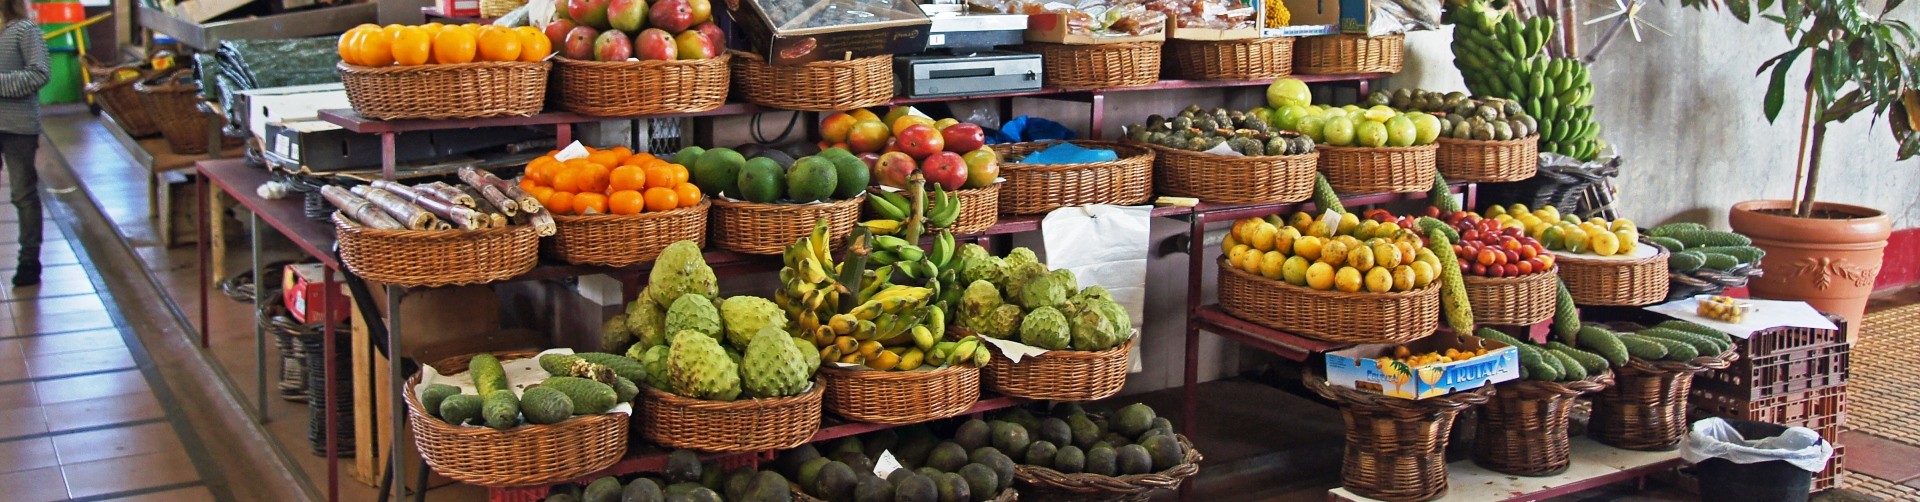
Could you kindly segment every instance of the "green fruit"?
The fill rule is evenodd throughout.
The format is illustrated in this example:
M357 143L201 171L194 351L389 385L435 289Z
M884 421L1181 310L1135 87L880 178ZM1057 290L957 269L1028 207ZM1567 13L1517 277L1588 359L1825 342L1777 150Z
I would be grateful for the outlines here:
M736 398L742 391L738 366L714 338L707 336L689 336L690 332L682 331L671 343L667 363L672 389L676 394L696 399L730 401Z
M774 329L786 334L788 330L788 319L784 310L772 301L758 297L742 295L728 298L720 303L719 311L726 338L726 342L737 349L745 349L760 332L767 329Z
M969 452L960 444L952 442L944 442L935 446L923 465L944 472L954 472L969 462Z
M765 157L757 157L746 162L739 172L736 183L741 198L750 202L763 203L770 203L780 199L786 184L784 171L775 160Z
M581 498L581 502L620 502L622 491L622 486L617 478L609 476L596 479L587 486Z
M1630 352L1621 342L1618 335L1608 330L1595 326L1588 326L1579 328L1578 337L1578 346L1598 354L1605 358L1610 365L1614 367L1624 366L1629 360Z
M1575 339L1582 329L1577 308L1564 281L1556 279L1556 312L1552 320L1552 331L1560 340L1567 341Z
M1085 469L1087 457L1084 451L1076 446L1069 445L1059 448L1054 458L1053 469L1061 473L1072 474L1081 472Z
M721 316L719 311L708 297L697 295L683 295L671 305L667 312L665 326L669 343L675 342L685 333L696 333L717 340L724 338Z
M1660 328L1664 328L1693 333L1705 336L1724 346L1732 345L1732 339L1729 334L1710 327L1684 320L1669 320L1654 326Z
M461 393L459 388L451 385L441 384L432 384L420 391L419 398L423 407L430 415L438 417L440 408L445 399Z
M837 168L831 160L816 156L810 156L797 159L787 177L787 195L793 202L804 203L822 201L830 199L838 188Z
M1687 361L1700 356L1698 349L1694 346L1685 342L1635 334L1633 338L1658 344L1664 347L1667 351L1663 360L1676 361ZM1623 341L1628 337L1623 336Z
M1385 131L1387 135L1387 145L1398 147L1404 147L1416 144L1419 132L1413 120L1404 115L1399 115L1387 120L1385 124ZM1437 123L1435 133L1437 137Z
M1544 353L1558 360L1560 364L1558 369L1562 372L1560 380L1565 381L1582 380L1588 377L1585 367L1578 360L1567 354L1556 350L1544 350Z
M1750 246L1708 246L1690 250L1711 254L1721 254L1735 258L1739 264L1751 264L1759 262L1765 255L1765 251L1759 248Z
M1322 130L1325 143L1332 146L1348 146L1354 144L1356 129L1353 121L1347 117L1342 116L1328 119Z
M1326 117L1318 115L1309 115L1307 116L1298 118L1295 123L1296 131L1306 136L1317 143L1321 142L1325 142L1324 133L1324 128L1329 121Z
M999 483L997 474L990 467L976 463L972 463L963 467L956 472L966 483L968 487L970 502L984 502L997 496Z
M692 180L708 197L724 193L732 196L739 195L737 185L740 172L748 161L740 154L730 148L719 147L707 151L699 155L693 166L689 166Z
M851 501L859 479L856 475L855 471L846 464L841 462L830 462L820 469L812 493L817 497L836 502L846 502Z
M505 430L519 424L519 404L518 400L511 390L502 389L491 392L484 397L482 408L482 417L488 427Z
M647 291L643 290L641 297L628 305L625 319L636 340L635 345L641 353L650 348L666 344L667 339L664 325L665 317L665 308L652 300ZM628 352L633 352L634 348L629 347Z
M1655 237L1669 237L1680 232L1693 231L1704 231L1709 229L1705 225L1692 222L1677 222L1658 226L1648 230L1647 235Z
M1707 246L1751 246L1751 240L1745 236L1736 233L1710 230L1686 230L1672 233L1668 236L1686 245L1688 249Z
M503 369L497 358L491 354L481 353L472 357L467 368L476 388L476 394L480 396L486 396L497 390L508 390Z
M1635 336L1619 336L1618 339L1633 358L1651 361L1662 360L1667 356L1668 351L1665 345Z
M525 414L527 422L537 424L551 424L563 421L572 416L573 412L573 402L564 394L557 390L542 386L530 388L523 392L520 401L521 411Z
M619 395L612 387L602 383L582 378L565 376L548 377L539 387L547 387L565 394L573 404L573 411L578 414L595 414L604 413L615 406Z
M1270 125L1281 130L1297 130L1299 119L1309 116L1308 107L1298 103L1277 107L1270 121Z
M743 358L740 378L743 389L757 397L785 397L799 394L811 384L811 374L802 351L792 342L792 338L782 329L764 327L752 340Z
M1382 147L1387 145L1389 140L1387 128L1384 123L1371 120L1365 120L1355 124L1354 141L1354 146L1375 147Z
M689 146L683 148L673 156L672 163L691 168L696 165L697 161L706 151L703 147L697 146Z
M972 496L970 486L963 477L956 473L939 473L932 477L938 489L939 502L970 502Z
M1185 451L1176 438L1170 435L1161 434L1148 437L1142 440L1140 444L1147 452L1151 461L1151 472L1161 472L1179 465L1185 461Z
M991 424L992 430L992 446L1008 456L1018 460L1023 457L1031 443L1031 439L1026 429L1018 424L1007 422L995 422Z
M978 419L971 419L959 425L953 436L953 441L962 447L963 453L991 445L991 429L987 423Z
M1312 100L1311 92L1306 83L1298 79L1290 78L1282 78L1276 80L1267 87L1266 95L1269 106L1276 108L1288 105L1310 105Z
M591 363L605 366L612 370L618 377L633 380L644 379L644 368L636 361L619 355L591 352L575 353L574 356Z
M1439 137L1442 127L1441 121L1435 116L1420 112L1408 114L1415 129L1415 138L1411 144L1416 145L1424 145L1433 143Z
M932 479L906 469L895 470L895 475L890 477L895 489L895 500L899 502L937 502L939 497L938 489Z
M634 480L623 489L620 496L622 502L662 502L664 498L661 488L654 480L642 478Z
M1021 343L1049 350L1062 350L1067 348L1071 340L1071 330L1066 316L1054 307L1039 307L1027 313L1019 327Z
M831 464L833 460L823 457L816 457L802 463L797 472L795 478L796 482L810 492L812 491L812 487L816 486L819 475L827 465Z
M1702 252L1705 258L1702 268L1723 271L1730 270L1740 265L1740 261L1736 258L1732 256L1724 254L1707 252Z
M686 294L697 294L710 298L718 296L717 279L712 269L706 262L698 244L691 241L677 241L667 246L655 261L649 275L647 291L655 303L664 308L673 306L676 300ZM673 330L666 330L668 336L677 332Z
M1719 341L1707 336L1675 329L1655 327L1642 330L1637 333L1642 336L1676 341L1689 344L1694 347L1697 353L1701 355L1717 355L1725 352L1730 349L1730 345L1722 345Z
M448 423L458 425L475 423L480 420L484 401L480 396L468 394L460 394L447 397L441 404L439 414L442 419Z
M1581 350L1556 341L1546 344L1549 349L1571 358L1579 364L1587 375L1595 375L1605 371L1610 367L1608 360L1597 354Z
M861 480L856 486L854 491L853 502L893 502L894 498L893 486L881 478L869 476Z
M1105 444L1099 444L1087 450L1084 472L1097 475L1112 476L1117 473L1117 454L1115 449Z
M1116 449L1116 474L1121 475L1129 475L1144 474L1152 472L1153 462L1150 453L1142 446L1138 444L1129 444Z
M1136 437L1152 427L1152 422L1156 417L1153 409L1141 403L1135 403L1117 410L1110 418L1112 431L1131 438Z
M1698 251L1679 251L1671 254L1668 259L1670 271L1687 272L1696 270L1704 266L1707 261L1707 255Z
M834 166L836 185L832 197L836 199L848 199L853 198L864 192L870 181L870 171L867 165L862 161L850 154L840 156L828 156ZM826 152L846 152L837 148L826 150Z

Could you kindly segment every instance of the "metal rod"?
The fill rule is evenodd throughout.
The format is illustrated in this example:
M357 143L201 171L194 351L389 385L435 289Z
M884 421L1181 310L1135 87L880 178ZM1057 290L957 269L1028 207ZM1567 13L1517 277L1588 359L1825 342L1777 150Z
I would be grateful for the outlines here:
M395 139L396 133L390 132L384 132L380 134L381 142L382 166L382 174L381 178L385 180L392 180L396 179L396 152Z
M267 412L265 327L261 324L265 317L261 296L264 289L260 286L263 282L263 273L261 259L263 239L258 238L259 218L258 213L249 211L250 219L249 231L251 238L252 269L256 292L253 296L253 327L255 338L255 376L257 404L257 421L264 424L268 421Z
M199 259L199 340L201 348L207 348L209 344L210 321L209 305L210 291L212 287L210 277L213 272L210 268L211 254L211 242L210 220L215 217L212 211L208 175L201 171L196 177L197 210L199 214L197 252Z
M323 329L323 343L325 347L322 358L324 380L322 388L325 397L323 434L326 440L327 480L327 501L334 502L338 500L338 449L336 431L337 405L338 395L334 387L337 380L335 370L336 342L335 323L332 317L333 298L337 287L334 278L335 271L329 268L323 268L323 295L322 304L324 324Z
M1104 111L1104 93L1096 90L1091 93L1090 108L1089 139L1095 140L1099 140L1103 137Z
M405 289L397 286L386 286L388 324L387 353L390 374L389 433L391 447L390 454L390 468L393 481L392 501L405 500L406 484L403 474L405 467L402 436L401 432L405 416L403 369L400 353L401 324L400 297ZM391 146L391 134L387 134L386 140Z

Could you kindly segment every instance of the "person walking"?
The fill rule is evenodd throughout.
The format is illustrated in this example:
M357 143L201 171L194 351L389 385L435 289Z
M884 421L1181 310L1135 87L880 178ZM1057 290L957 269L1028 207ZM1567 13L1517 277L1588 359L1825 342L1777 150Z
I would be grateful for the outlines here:
M41 128L38 106L38 93L50 80L50 65L48 51L40 29L29 13L26 0L0 0L0 57L0 163L0 168L7 172L11 191L10 198L18 213L19 245L18 265L11 282L16 288L40 284L41 267L39 252L43 235L42 207L35 161Z

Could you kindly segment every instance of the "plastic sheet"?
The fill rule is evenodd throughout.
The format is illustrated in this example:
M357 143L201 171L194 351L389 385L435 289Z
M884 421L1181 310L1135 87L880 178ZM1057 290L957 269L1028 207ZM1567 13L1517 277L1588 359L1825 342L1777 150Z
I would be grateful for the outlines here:
M1682 457L1691 463L1699 463L1708 459L1717 458L1740 464L1749 464L1779 460L1811 472L1817 472L1824 469L1833 452L1831 444L1825 441L1814 430L1803 427L1791 427L1778 436L1751 440L1744 438L1734 426L1723 419L1715 417L1695 422L1682 448Z

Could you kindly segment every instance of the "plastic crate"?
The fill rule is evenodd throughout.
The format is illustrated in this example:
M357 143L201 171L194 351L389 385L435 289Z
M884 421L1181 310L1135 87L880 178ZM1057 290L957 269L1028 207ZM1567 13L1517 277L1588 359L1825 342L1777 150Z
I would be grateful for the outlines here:
M1846 324L1843 318L1828 316L1840 329L1780 328L1760 332L1747 339L1736 339L1735 348L1740 357L1729 368L1700 375L1694 379L1694 389L1728 397L1756 400L1845 384L1849 375L1850 347L1845 341Z
M1764 399L1748 400L1705 392L1696 388L1690 395L1690 418L1696 420L1712 416L1733 419L1740 419L1811 428L1819 432L1829 441L1836 440L1841 426L1845 423L1846 405L1846 387L1843 385L1808 391L1796 392Z
M1834 442L1833 454L1826 468L1815 474L1811 491L1815 493L1842 487L1844 483L1844 446Z

